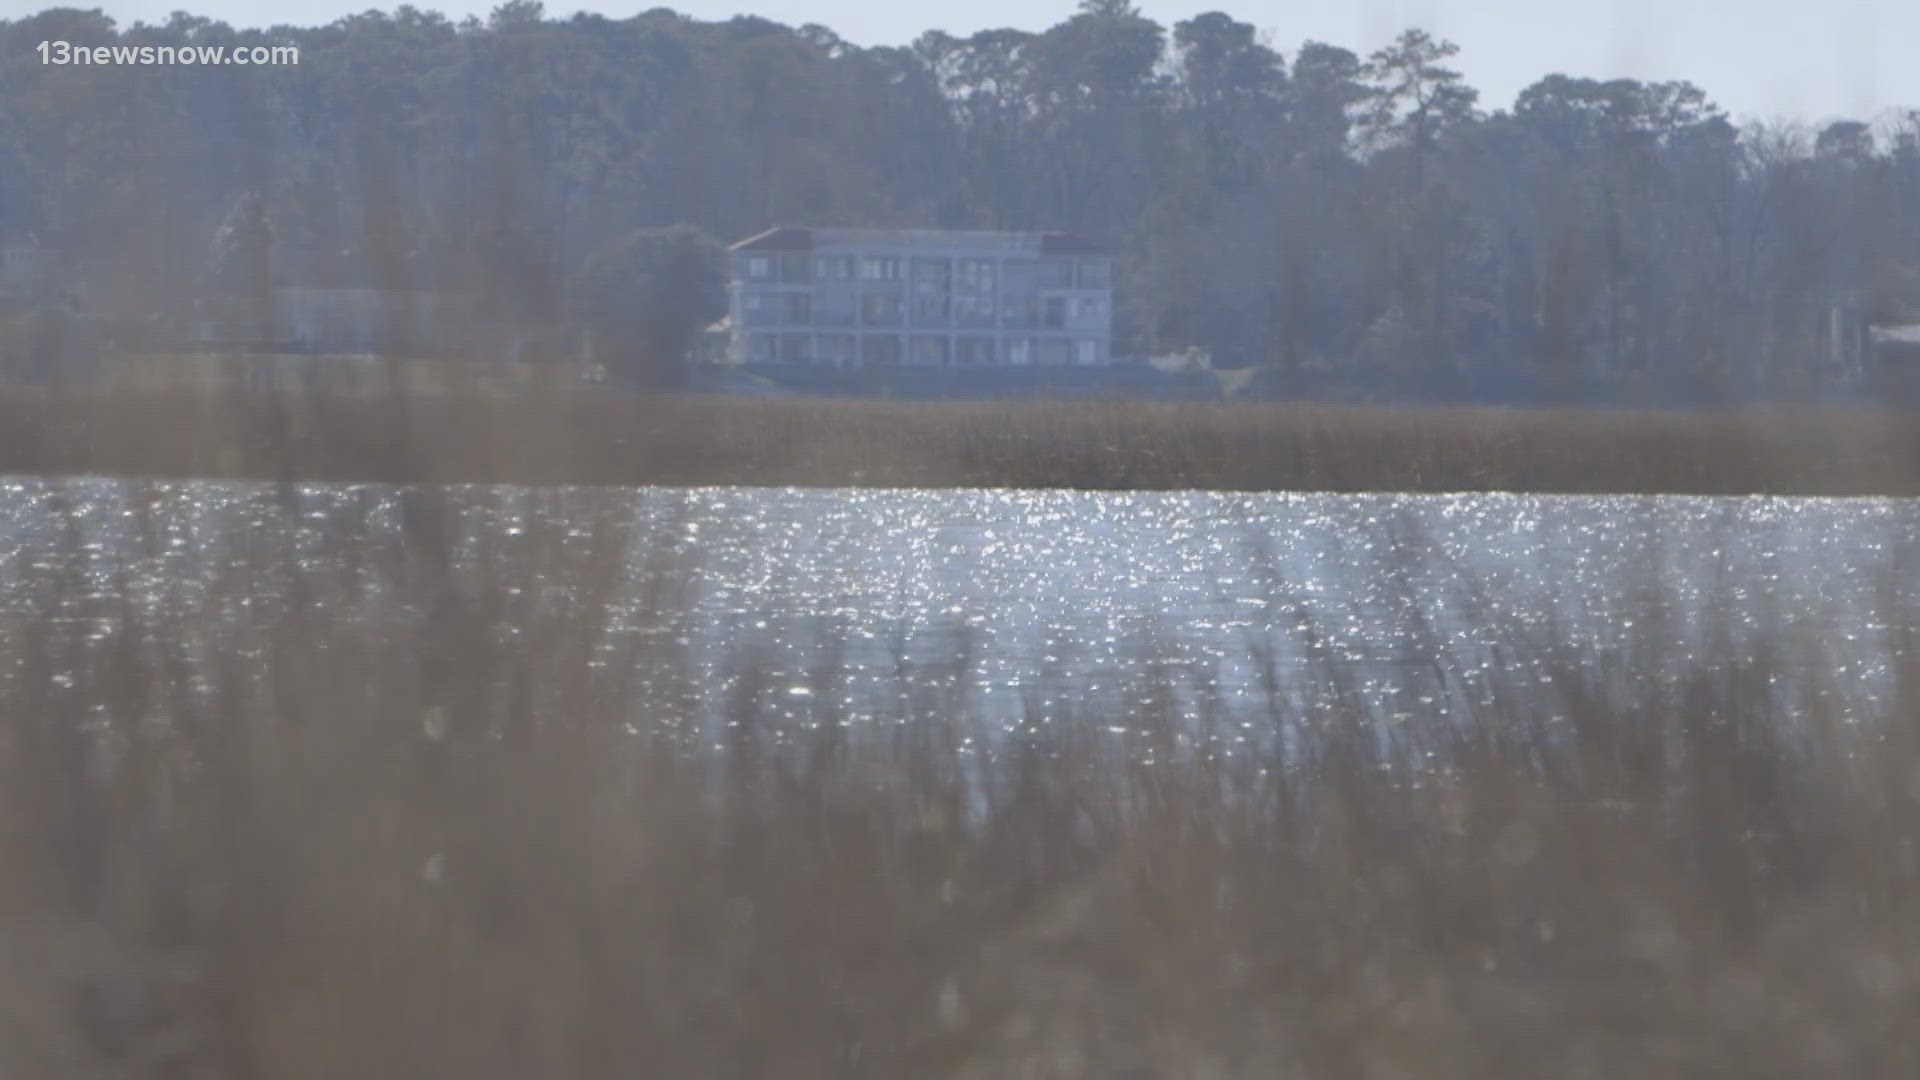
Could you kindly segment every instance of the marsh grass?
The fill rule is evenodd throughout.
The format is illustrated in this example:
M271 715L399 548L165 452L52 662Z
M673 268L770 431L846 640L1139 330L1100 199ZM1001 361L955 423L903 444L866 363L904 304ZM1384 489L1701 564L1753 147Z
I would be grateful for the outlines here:
M802 398L775 400L713 396L646 397L537 385L521 393L272 393L9 388L0 392L0 470L48 474L509 482L1220 489L1865 494L1920 494L1920 426L1898 411L1793 409L1689 413L1564 409L1409 408L1111 401L954 403Z
M1295 756L1216 752L1211 711L1178 720L1171 704L1122 741L1084 708L988 745L955 738L972 723L948 673L900 664L902 724L779 726L768 666L743 653L723 678L696 679L669 643L608 635L609 605L629 559L666 559L606 503L539 493L524 537L464 536L450 498L431 488L400 493L401 542L382 546L351 513L321 522L320 561L299 561L288 527L230 539L232 559L197 592L137 575L178 536L167 492L133 484L127 550L103 582L84 573L84 500L56 497L47 536L17 556L38 608L0 624L0 1068L8 1076L250 1077L556 1077L1901 1076L1920 1071L1919 738L1912 722L1920 671L1906 666L1881 721L1847 725L1822 710L1816 682L1785 703L1768 676L1803 663L1786 645L1708 656L1672 685L1624 684L1568 648L1535 640L1549 685L1494 687L1468 724L1415 721L1384 752L1358 714L1296 714L1272 693L1273 722L1306 733ZM689 702L721 692L728 725L717 746L675 737L675 715L633 716L634 680L676 678ZM248 603L247 588L278 573L286 587L272 603ZM1323 658L1299 679L1352 681L1338 660ZM300 492L280 487L282 524L301 519ZM639 600L662 611L686 599L660 587ZM136 603L140 589L174 590L165 604Z

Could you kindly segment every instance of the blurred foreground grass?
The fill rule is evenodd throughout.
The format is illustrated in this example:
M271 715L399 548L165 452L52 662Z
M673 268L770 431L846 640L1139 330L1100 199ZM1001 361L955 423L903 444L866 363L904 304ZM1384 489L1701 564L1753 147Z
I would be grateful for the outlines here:
M1130 401L937 403L873 400L641 397L565 388L535 388L519 394L329 394L11 389L0 390L0 471L44 474L699 485L709 484L1233 489L1851 494L1920 495L1920 427L1907 412L1805 409L1705 413L1177 403Z
M0 621L0 1075L230 1078L409 1077L1611 1077L1920 1076L1920 733L1913 629L1882 724L1833 721L1816 682L1787 702L1772 681L1786 654L1718 649L1675 685L1621 688L1554 642L1531 642L1548 674L1541 685L1495 687L1467 725L1416 716L1385 752L1358 715L1273 716L1306 734L1295 757L1219 752L1208 720L1164 720L1117 741L1085 710L975 745L953 680L903 675L898 721L771 734L778 692L750 656L724 679L695 680L668 644L607 635L609 604L636 540L615 508L553 501L510 551L480 536L477 572L450 570L459 538L446 497L417 488L400 494L405 543L369 546L350 520L328 522L322 562L300 561L285 530L247 537L195 604L143 604L126 560L103 594L60 557L86 544L77 502L55 500L53 531L14 565L51 568L34 582L39 615ZM730 718L717 746L668 738L675 717L633 717L634 679L679 679ZM164 499L147 488L130 512L130 557L169 544ZM266 611L243 594L263 574L284 574L289 594ZM60 616L90 590L118 606L99 620ZM1354 675L1330 658L1302 676L1338 684Z

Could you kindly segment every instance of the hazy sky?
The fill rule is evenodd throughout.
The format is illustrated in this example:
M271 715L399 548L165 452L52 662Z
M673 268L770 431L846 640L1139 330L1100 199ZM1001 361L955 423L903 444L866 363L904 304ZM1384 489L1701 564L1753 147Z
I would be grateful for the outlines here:
M1821 119L1842 114L1871 119L1891 107L1920 107L1920 0L1316 0L1138 0L1144 12L1164 25L1215 8L1270 32L1273 45L1290 56L1302 40L1323 40L1366 54L1407 26L1420 25L1463 46L1457 62L1489 107L1510 105L1517 90L1550 71L1591 77L1690 78L1738 117ZM1076 0L681 0L677 3L548 0L549 16L584 9L620 17L654 6L668 6L706 20L750 12L793 25L818 21L858 44L903 44L931 27L962 35L987 27L1045 28L1072 13ZM72 7L100 6L122 23L162 20L179 7L238 25L321 24L347 12L396 5L384 0L66 0ZM486 14L499 0L421 0L415 5L459 17ZM52 5L43 0L0 0L0 13L20 15Z

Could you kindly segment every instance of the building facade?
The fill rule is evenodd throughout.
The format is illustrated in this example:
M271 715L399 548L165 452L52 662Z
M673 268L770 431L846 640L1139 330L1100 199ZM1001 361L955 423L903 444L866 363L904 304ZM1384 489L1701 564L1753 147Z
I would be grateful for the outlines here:
M32 233L0 225L0 302L24 301L36 295L41 284L41 274L43 267L43 251Z
M822 366L843 369L1093 366L1111 363L1112 261L1109 255L1067 234L917 230L781 227L733 244L727 358L736 363Z
M1920 364L1920 323L1875 325L1869 331L1875 354L1882 363Z

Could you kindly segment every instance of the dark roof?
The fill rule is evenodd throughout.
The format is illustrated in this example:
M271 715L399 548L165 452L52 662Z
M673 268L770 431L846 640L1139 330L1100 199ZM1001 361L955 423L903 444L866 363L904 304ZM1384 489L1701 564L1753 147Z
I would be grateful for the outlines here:
M739 241L729 246L731 251L775 251L796 252L809 251L814 248L816 227L796 226L779 226ZM1105 249L1078 235L1064 232L1021 233L1014 231L1004 235L1038 236L1041 254L1050 255L1107 255ZM963 234L969 230L903 229L903 233L948 233ZM885 232L894 230L881 229L867 230L848 229L849 232L860 231ZM824 227L829 232L841 230Z
M1106 254L1105 250L1082 237L1072 233L1042 233L1042 253L1052 255L1097 255Z

